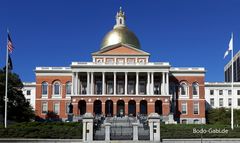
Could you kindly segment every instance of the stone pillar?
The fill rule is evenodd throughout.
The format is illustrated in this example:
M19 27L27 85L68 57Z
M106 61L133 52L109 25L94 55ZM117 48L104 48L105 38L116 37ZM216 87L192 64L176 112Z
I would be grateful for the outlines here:
M110 141L110 131L111 123L106 123L104 124L105 128L105 141Z
M154 72L152 72L151 75L151 95L154 95Z
M125 72L125 95L127 95L127 90L128 78L128 74L129 73Z
M105 95L105 72L102 72L102 95Z
M89 102L87 102L86 105L86 112L89 113L93 113L94 112L93 107L93 103Z
M138 123L132 123L133 127L133 141L138 141Z
M116 72L114 72L114 95L116 95Z
M150 74L151 73L147 72L147 95L150 95L149 91L150 93Z
M147 112L148 114L156 112L155 111L155 104L152 102L148 102L147 107Z
M93 96L94 92L94 74L95 73L91 72L91 93Z
M72 103L73 105L73 114L76 115L78 114L78 103Z
M87 72L87 95L91 94L90 93L90 74L91 73Z
M93 120L94 118L92 114L90 113L85 113L82 120L83 124L83 135L82 133L83 138L83 142L89 142L93 141Z
M105 115L105 106L106 106L105 102L102 102L102 115Z
M140 112L140 103L138 102L136 102L136 113L139 114Z
M125 104L124 108L125 112L125 116L127 116L129 114L128 111L128 102L126 103Z
M169 73L167 71L166 76L166 94L169 95Z
M117 103L115 102L113 102L113 115L115 116L117 113Z
M148 120L150 132L150 141L159 142L160 142L160 115L159 115L156 113L152 113L148 116Z
M139 74L140 73L136 72L136 87L135 91L136 95L138 95L139 89Z

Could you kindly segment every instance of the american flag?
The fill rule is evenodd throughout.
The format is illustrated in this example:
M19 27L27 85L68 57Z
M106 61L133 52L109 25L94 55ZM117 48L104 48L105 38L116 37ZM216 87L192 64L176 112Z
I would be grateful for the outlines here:
M8 32L8 39L7 46L9 53L12 53L14 47L13 46L10 35L9 34Z

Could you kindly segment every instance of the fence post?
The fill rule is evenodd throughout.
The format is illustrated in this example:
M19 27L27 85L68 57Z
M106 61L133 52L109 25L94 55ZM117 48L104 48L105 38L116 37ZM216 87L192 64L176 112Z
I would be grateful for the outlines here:
M149 126L150 130L150 141L160 141L160 115L159 115L156 113L151 113L148 117Z
M105 141L110 141L110 129L111 123L106 123L104 124L105 128Z
M138 141L138 125L140 124L136 123L132 123L133 127L133 141Z
M93 120L94 118L92 114L90 113L85 113L82 120L83 124L83 135L82 133L83 138L83 142L89 142L93 141Z

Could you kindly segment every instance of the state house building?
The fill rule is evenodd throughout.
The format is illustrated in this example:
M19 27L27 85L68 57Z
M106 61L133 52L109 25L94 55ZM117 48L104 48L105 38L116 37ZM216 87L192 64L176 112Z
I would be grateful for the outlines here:
M174 120L180 123L205 123L205 101L204 94L205 68L183 68L173 67L167 62L151 62L149 59L151 53L141 50L140 42L135 34L127 28L126 24L124 12L120 9L116 16L116 23L111 31L106 34L98 51L92 53L92 61L88 62L72 62L70 67L36 67L35 71L36 75L36 114L44 119L48 111L52 111L59 115L62 120L67 119L69 110L69 104L72 104L74 117L78 117L88 112L94 115L113 116L127 116L148 115L155 112L161 115L163 121L168 121L170 116L174 115Z

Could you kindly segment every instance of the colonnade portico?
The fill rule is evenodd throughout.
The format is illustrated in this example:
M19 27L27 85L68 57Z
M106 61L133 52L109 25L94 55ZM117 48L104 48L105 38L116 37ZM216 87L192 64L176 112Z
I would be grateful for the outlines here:
M77 95L113 95L169 95L169 73L167 72L115 72L117 71L112 72L108 72L104 71L105 72L73 72L72 77L72 94L76 96Z

